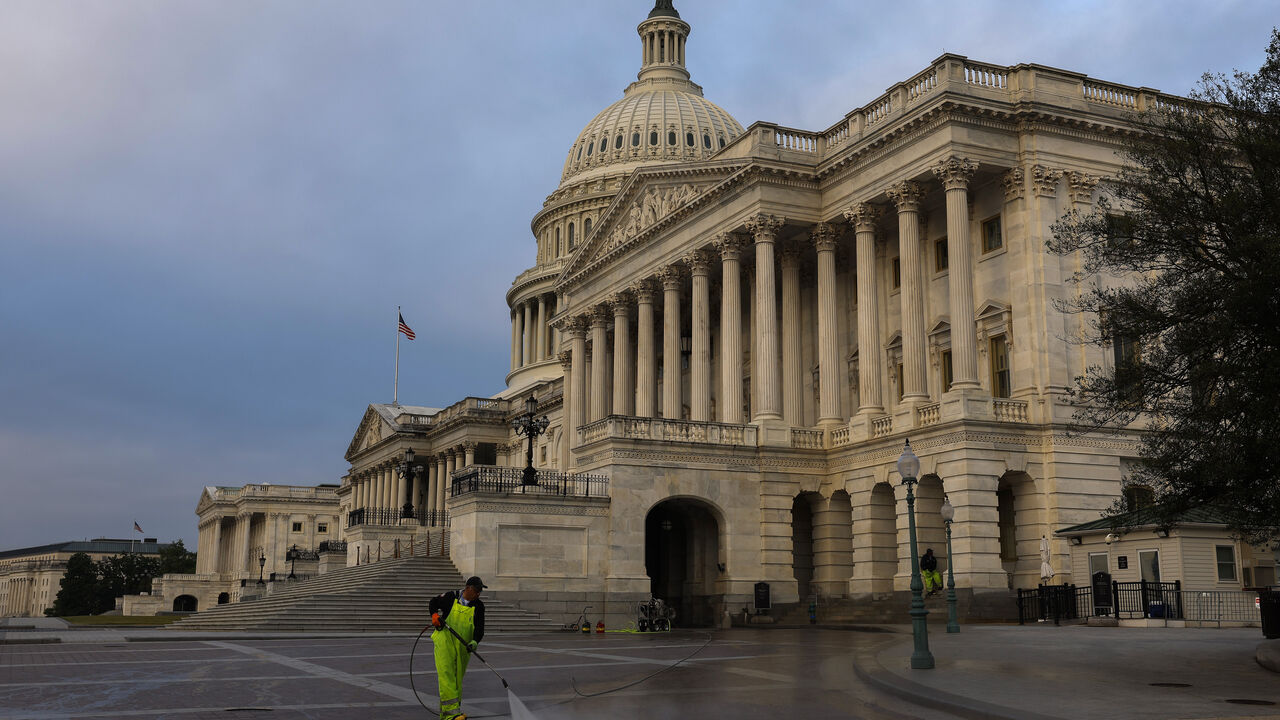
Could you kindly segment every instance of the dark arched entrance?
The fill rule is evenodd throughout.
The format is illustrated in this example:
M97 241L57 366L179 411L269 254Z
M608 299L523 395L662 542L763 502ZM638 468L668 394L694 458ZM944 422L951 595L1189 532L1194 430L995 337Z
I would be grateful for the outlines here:
M674 625L688 627L710 626L715 623L720 597L717 581L722 576L724 565L720 553L720 528L712 507L698 500L681 498L663 501L651 509L646 518L645 530L646 544L645 560L647 573L651 580L651 593L677 611Z
M188 595L180 595L173 600L173 611L186 612L196 612L198 601L194 596Z
M218 594L217 602L219 605L224 604L228 604L230 600L230 595L226 592L222 592Z

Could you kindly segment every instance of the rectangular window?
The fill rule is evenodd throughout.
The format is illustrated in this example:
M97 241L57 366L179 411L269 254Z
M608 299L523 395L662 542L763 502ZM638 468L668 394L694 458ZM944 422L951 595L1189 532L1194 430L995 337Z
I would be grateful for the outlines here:
M895 257L892 261L892 288L896 289L900 288L901 280L900 258Z
M944 350L941 354L941 359L940 361L941 369L942 392L946 392L950 390L953 382L952 355L951 350Z
M1108 557L1106 553L1089 553L1089 568L1090 578L1100 572L1104 572L1109 573L1108 561Z
M948 269L949 265L948 248L948 241L945 236L935 242L935 270L939 272Z
M904 395L904 384L903 371L904 367L902 363L898 363L896 367L896 383L897 397L898 401L901 401Z
M1011 381L1007 345L1003 335L990 339L990 353L991 391L993 397L1004 398L1010 397L1011 391Z
M317 533L328 533L328 524L323 522L317 524Z
M292 532L302 532L303 528L301 522L292 522Z
M1219 545L1215 547L1218 582L1232 582L1237 579L1236 570L1236 565L1233 546L1228 545Z
M1141 579L1150 582L1160 582L1159 554L1157 550L1144 550L1138 552L1139 558L1139 563L1141 574Z
M983 253L988 253L1002 248L1003 244L1001 229L1001 217L998 215L983 222L982 227L982 249Z

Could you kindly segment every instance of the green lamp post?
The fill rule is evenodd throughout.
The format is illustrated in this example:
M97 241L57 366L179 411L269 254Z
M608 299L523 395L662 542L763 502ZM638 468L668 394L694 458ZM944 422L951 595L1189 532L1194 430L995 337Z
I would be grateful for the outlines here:
M945 523L947 544L947 573L948 577L947 586L948 621L946 628L946 633L959 633L960 629L957 618L955 584L953 570L953 559L951 538L952 534L952 523L954 519L955 511L946 495L940 513Z
M934 659L928 647L927 626L926 619L928 614L922 595L923 585L920 572L915 519L913 485L917 482L920 464L919 459L913 452L907 439L902 454L897 462L897 469L907 490L907 495L911 564L911 577L910 584L911 594L910 611L914 648L910 661L911 669L929 669L935 667Z

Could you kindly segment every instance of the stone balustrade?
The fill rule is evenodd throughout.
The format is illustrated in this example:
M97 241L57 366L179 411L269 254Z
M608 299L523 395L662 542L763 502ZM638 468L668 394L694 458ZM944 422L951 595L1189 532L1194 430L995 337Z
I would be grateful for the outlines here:
M745 425L698 421L691 421L612 415L578 428L579 445L583 445L607 439L652 440L710 444L714 445L755 447L758 442L758 428L753 425Z
M874 418L871 421L873 437L882 437L891 434L893 430L893 420L892 416L887 415Z
M852 427L845 425L831 429L831 447L839 447L851 444L853 441Z
M936 424L940 421L941 414L940 409L940 403L930 403L916 408L916 425L920 427Z
M790 437L790 443L792 448L811 449L823 449L825 432L820 429L796 428L791 428Z
M992 409L995 419L1001 422L1028 423L1028 403L1024 401L992 398Z

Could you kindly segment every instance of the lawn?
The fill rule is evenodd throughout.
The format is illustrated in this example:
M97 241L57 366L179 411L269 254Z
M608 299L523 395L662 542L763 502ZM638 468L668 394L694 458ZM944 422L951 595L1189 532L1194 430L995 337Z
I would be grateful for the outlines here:
M159 626L166 625L184 617L180 615L145 616L96 615L94 616L68 616L61 618L75 626Z

